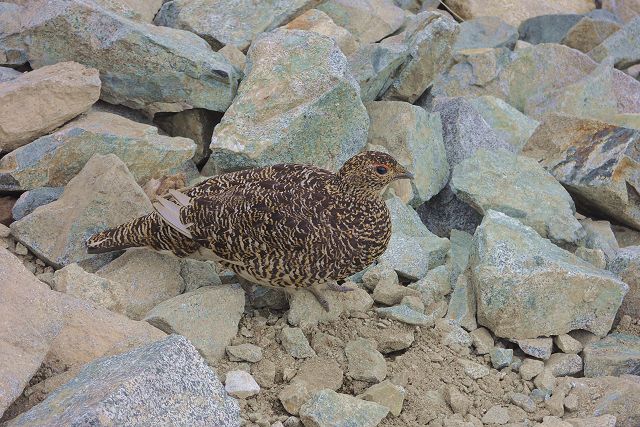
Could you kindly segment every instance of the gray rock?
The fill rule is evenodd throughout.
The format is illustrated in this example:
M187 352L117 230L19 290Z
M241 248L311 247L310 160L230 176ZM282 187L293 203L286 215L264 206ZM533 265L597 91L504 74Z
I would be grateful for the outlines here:
M409 57L400 70L398 75L382 98L388 100L399 100L414 103L431 85L436 76L448 67L450 62L454 44L458 34L459 26L453 19L437 12L422 12L411 21L404 33L404 42L409 48Z
M351 74L346 59L333 40L313 32L283 29L260 35L253 43L247 55L246 77L232 105L214 131L211 143L212 154L203 171L210 174L250 167L292 162L310 163L336 171L344 162L365 147L369 122L365 107L361 102L358 85ZM271 91L269 96L264 95L265 90ZM271 82L265 89L264 81Z
M376 302L390 306L398 304L406 297L412 297L420 299L420 293L419 291L399 284L396 275L396 280L382 280L377 283L373 292L373 297Z
M147 314L144 320L156 327L168 333L177 333L183 335L189 339L209 363L213 363L224 355L225 349L229 344L232 338L237 334L239 321L244 310L245 297L242 288L238 285L222 285L215 287L211 286L200 288L192 292L172 298L158 305ZM194 319L199 319L195 323Z
M532 227L542 236L558 244L575 244L585 237L585 232L575 217L575 206L568 192L557 182L555 178L541 167L536 160L511 153L501 149L491 150L480 149L455 167L450 184L459 199L468 203L483 215L489 210L499 211L517 219L525 225Z
M316 352L311 347L301 328L294 328L286 327L282 329L280 337L283 346L288 353L295 358L300 359L308 358L316 356Z
M338 45L343 53L348 57L359 49L359 44L355 37L349 31L342 27L337 25L327 14L317 9L311 9L297 17L282 28L294 30L296 29L310 31L332 38Z
M583 348L582 344L577 340L567 334L562 334L554 337L554 343L563 353L570 354L577 354L581 352Z
M576 354L553 353L545 363L545 369L549 369L555 377L559 377L573 375L580 373L583 368L582 358Z
M0 37L0 53L3 49L25 51L32 67L37 68L67 60L74 60L97 69L101 72L102 84L101 99L114 104L122 104L132 108L144 110L152 114L159 111L180 111L192 108L203 108L215 111L225 111L234 97L238 82L238 71L221 55L212 51L207 43L192 33L136 22L122 17L92 2L79 2L71 0L37 0L30 3L22 21L23 30Z
M55 133L40 138L10 153L0 160L0 188L10 191L24 190L47 186L51 187L64 186L77 174L94 155L103 155L114 154L125 163L136 180L141 186L152 178L159 178L167 174L173 169L177 168L193 157L196 145L189 139L178 137L174 138L160 135L155 127L133 121L115 114L97 111L90 112L69 123Z
M393 384L390 380L386 380L367 389L357 398L377 403L389 409L390 413L394 416L400 415L403 406L405 395L405 389L399 385Z
M375 383L381 382L387 375L387 368L385 360L382 354L376 350L377 344L373 339L359 338L347 343L345 349L348 365L348 374L352 379Z
M524 353L539 359L546 360L550 358L553 348L553 339L544 337L542 338L526 339L516 340L516 342L520 348Z
M302 363L296 375L291 381L291 383L283 388L278 395L280 401L287 412L298 415L301 406L311 398L316 393L324 389L337 390L342 386L343 380L343 373L338 364L334 359L320 356L307 359Z
M505 47L509 49L513 49L519 36L516 28L508 24L501 19L495 16L481 16L470 20L466 20L460 23L460 31L454 46L454 51L469 49Z
M448 257L448 263L450 266L450 284L455 284L458 278L467 268L470 254L473 243L473 236L466 232L458 230L452 229L450 235L450 243L451 247Z
M256 395L260 392L260 387L252 376L248 372L240 370L235 370L227 373L225 381L225 390L231 396L243 399Z
M549 43L560 43L568 32L576 23L582 19L583 15L573 14L551 14L533 17L526 20L521 23L518 29L520 39L532 44Z
M510 416L507 408L497 405L495 405L488 409L486 413L482 416L482 422L486 424L492 424L503 425L508 423L510 419Z
M640 5L637 0L602 0L602 10L614 15L616 19L626 23L636 18L640 12Z
M640 318L640 246L631 246L619 250L614 258L609 263L609 270L618 275L622 281L626 283L629 287L629 291L625 297L618 313L619 316L628 315L634 318Z
M492 366L496 369L501 369L510 365L512 361L513 357L513 349L507 349L498 347L494 347L491 351L490 354Z
M511 397L511 403L521 408L528 413L533 413L536 409L536 405L534 401L528 396L524 394L520 393L513 393Z
M74 379L48 395L44 401L27 412L12 420L8 425L12 427L38 425L84 425L107 426L114 425L127 426L160 424L171 425L193 425L201 423L211 425L240 426L240 410L235 400L228 397L216 375L207 365L187 339L177 335L172 335L161 341L136 349L124 354L99 359L85 366Z
M300 412L300 417L304 425L308 427L328 427L342 425L356 427L376 427L380 422L390 412L388 408L377 403L367 401L344 394L340 394L328 389L324 389L314 394L312 398L301 407Z
M610 36L621 28L621 24L617 22L605 19L596 19L592 17L585 16L572 27L563 38L561 43L585 53L589 52L603 42Z
M464 359L458 359L458 361L463 367L464 372L470 379L476 380L484 377L490 374L490 369L486 365L474 362Z
M429 231L440 237L445 237L449 236L452 230L456 229L470 234L474 233L477 227L482 221L482 216L475 210L466 203L457 198L448 184L442 191L427 202L420 206L417 210L422 221L425 224Z
M397 306L378 308L376 309L376 313L381 317L399 321L410 325L427 326L432 326L434 323L434 318L419 312L405 305L395 305Z
M586 346L583 351L584 363L584 374L586 377L615 376L626 374L638 375L640 372L640 338L637 336L615 333Z
M616 236L613 232L611 222L604 220L595 221L589 218L579 220L581 223L587 234L584 243L585 247L591 249L596 249L600 250L604 253L607 260L611 260L616 257L619 247Z
M404 63L408 56L408 47L404 44L363 43L359 45L358 49L347 57L354 78L358 81L361 91L360 95L363 102L368 101L373 101L380 98L387 90L395 78L400 66Z
M52 202L60 198L64 190L64 187L41 187L26 192L21 195L12 208L12 216L15 221L19 220L31 213L37 208Z
M386 334L381 334L380 336L376 337L378 342L378 349L381 353L386 354L391 353L409 348L415 340L415 335L413 330Z
M16 78L22 75L22 73L18 71L11 68L5 67L0 67L0 83L2 83L7 82Z
M598 120L584 119L557 114L548 115L532 136L522 153L539 161L573 196L579 209L598 212L603 216L614 219L632 227L640 227L640 208L635 202L640 181L632 165L640 158L633 149L640 139L640 130L618 127Z
M456 322L449 319L437 319L435 325L441 336L441 344L458 349L471 346L473 341L470 334L457 324Z
M470 332L471 338L472 336L473 345L475 348L477 353L481 355L489 354L494 345L494 341L492 335L486 328L480 327Z
M113 259L118 254L87 255L85 241L94 233L107 228L114 227L150 212L152 208L148 198L137 184L124 163L112 154L106 156L96 155L90 159L79 174L69 181L62 196L56 201L44 206L11 225L12 234L35 254L58 268L76 262L86 267L91 266L96 269ZM59 230L68 230L62 234Z
M194 1L180 0L166 1L154 19L156 25L176 28L193 32L207 41L216 51L226 45L231 45L241 50L246 50L254 39L261 33L274 29L284 24L311 6L312 2L308 0L269 1L256 3L249 1L237 1L232 3L209 0L198 0Z
M379 41L388 35L393 33L400 28L404 21L405 14L403 10L394 5L392 1L388 0L359 0L355 1L339 0L331 0L321 3L317 8L327 14L338 25L346 29L361 42L370 43Z
M593 249L582 247L578 247L575 252L575 255L588 262L597 268L602 269L606 269L607 263L607 258L604 252L600 249Z
M587 53L593 59L598 62L606 61L612 61L617 68L623 69L631 66L640 63L640 48L637 42L640 38L640 16L628 23L618 31L612 34L599 45Z
M557 247L547 240L542 238L532 229L501 213L489 210L475 236L474 249L470 262L471 274L477 297L478 323L490 329L499 337L521 339L561 334L576 329L584 329L602 336L608 332L628 287L611 274L597 269L574 255Z
M542 372L544 368L544 362L535 359L525 358L520 368L519 372L522 378L527 381L531 380Z
M259 362L263 357L262 353L262 349L258 346L248 343L232 346L226 346L226 352L228 356L230 361L245 361L253 363Z
M454 286L449 303L446 318L456 321L458 324L468 331L472 331L477 328L476 315L476 300L473 286L470 282L467 274L461 274L458 278Z
M391 185L395 192L404 202L417 207L438 193L444 186L448 178L449 172L441 130L442 126L438 115L427 113L424 109L404 102L388 101L368 102L366 106L370 120L370 125L367 143L371 146L382 147L414 175L414 179L409 181L405 180L397 181ZM429 165L428 169L422 166Z

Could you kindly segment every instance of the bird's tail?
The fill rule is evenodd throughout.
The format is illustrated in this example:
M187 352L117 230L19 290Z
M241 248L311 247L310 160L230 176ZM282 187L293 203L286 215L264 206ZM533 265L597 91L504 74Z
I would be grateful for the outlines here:
M95 234L87 240L87 250L89 254L97 254L121 250L132 247L151 246L153 242L151 240L153 227L158 221L154 212L145 216L138 218L114 228L108 229Z

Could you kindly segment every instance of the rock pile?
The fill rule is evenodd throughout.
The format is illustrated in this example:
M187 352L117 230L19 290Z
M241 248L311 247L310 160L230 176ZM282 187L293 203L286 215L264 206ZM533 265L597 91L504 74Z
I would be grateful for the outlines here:
M297 0L263 1L171 0L37 0L0 3L0 326L0 424L10 426L55 425L133 425L301 427L355 426L509 427L640 426L640 3L636 0L491 1L487 0ZM327 292L328 312L306 290L289 294L247 283L213 262L175 257L141 248L100 255L87 255L85 240L95 232L150 212L155 197L220 173L281 162L305 162L333 170L365 148L391 153L416 176L414 180L394 183L384 195L394 226L388 248L375 264L344 280L349 293Z

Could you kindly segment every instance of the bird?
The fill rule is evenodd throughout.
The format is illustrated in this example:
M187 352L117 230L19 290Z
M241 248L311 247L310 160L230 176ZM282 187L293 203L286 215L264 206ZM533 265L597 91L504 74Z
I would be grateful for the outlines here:
M329 312L328 301L319 290L322 285L332 290L345 292L353 289L337 283L372 264L386 250L392 231L390 214L383 197L383 192L390 183L399 179L413 179L413 175L391 155L377 151L363 151L347 160L336 173L312 165L288 163L230 172L211 177L191 187L169 191L153 203L154 211L117 227L98 232L87 240L87 253L97 254L137 247L149 247L157 251L170 252L177 256L216 261L243 279L262 286L291 290L305 289L311 292L323 308Z

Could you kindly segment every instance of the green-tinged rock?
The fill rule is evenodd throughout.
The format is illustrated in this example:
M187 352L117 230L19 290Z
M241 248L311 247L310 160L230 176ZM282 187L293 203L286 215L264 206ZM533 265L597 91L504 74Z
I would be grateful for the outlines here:
M114 114L92 110L88 113L69 123L55 133L40 138L8 154L0 160L0 188L9 191L21 191L45 186L50 187L64 186L77 174L94 155L103 155L114 154L125 163L137 182L142 185L152 178L159 178L165 175L171 170L180 166L193 157L195 145L190 139L160 135L155 127L133 121Z
M585 377L616 376L627 374L639 375L640 371L640 337L630 335L614 333L598 341L592 343L586 346L583 351L584 363L584 373Z
M76 262L85 267L98 268L113 259L118 254L112 253L108 254L90 255L86 253L86 240L95 233L104 229L116 226L149 213L152 209L151 204L143 191L138 185L124 163L114 155L110 154L105 156L97 155L91 158L80 172L68 183L62 196L57 200L39 208L19 221L12 223L11 228L13 235L39 257L58 268Z
M156 14L162 6L163 0L96 0L97 3L129 19L145 22L151 22Z
M173 335L161 341L147 345L123 354L99 359L83 367L75 378L49 394L45 400L27 412L12 420L9 425L13 427L47 425L89 425L101 427L122 425L240 425L240 410L236 401L227 395L215 373L206 363L187 339L178 335Z
M449 175L449 171L442 134L442 126L438 114L428 114L424 109L404 102L388 101L368 102L366 106L370 120L370 127L368 137L368 144L378 147L382 147L411 172L415 175L413 180L402 180L392 184L394 191L404 202L414 206L418 206L438 193L445 185Z
M365 146L369 121L365 108L360 99L358 84L351 75L346 59L333 40L313 32L283 29L260 35L252 45L247 56L246 76L232 105L214 131L211 144L212 155L204 170L208 174L277 163L309 163L335 170Z
M469 49L505 47L509 49L513 49L518 39L518 30L501 19L495 16L481 16L473 19L464 21L460 23L460 31L454 46L454 51Z
M570 29L564 37L561 43L582 52L587 53L607 39L611 35L620 29L621 25L614 21L602 19L598 19L587 16L585 16Z
M396 75L399 68L404 62L408 55L408 49L406 45L402 43L395 44L389 43L362 43L354 53L350 54L347 58L353 75L359 84L363 102L369 101L373 101L381 97L391 84Z
M469 97L468 100L474 108L492 129L498 137L508 143L516 149L515 152L519 153L535 130L540 123L524 115L501 99L489 95L477 97Z
M362 427L375 427L385 418L389 411L388 408L377 403L366 401L344 394L340 394L328 389L324 389L314 394L312 398L303 405L300 410L300 418L306 427L328 427L339 426Z
M575 329L585 329L603 337L609 330L628 287L609 272L600 270L539 236L533 229L499 212L489 211L474 236L474 247L470 263L471 272L476 294L478 323L488 328L499 337L521 339L562 334Z
M377 345L376 341L372 339L359 338L347 343L345 349L345 353L348 363L348 370L347 375L356 380L374 383L378 383L385 379L387 375L387 368L385 360L383 356L377 349Z
M519 340L515 340L515 341L523 352L528 355L530 355L539 359L547 360L551 355L553 348L553 342L552 338L548 337L541 337L543 338L523 339Z
M607 38L599 45L593 48L588 54L595 61L600 62L606 59L613 62L616 67L622 69L632 66L640 62L640 16L624 25L620 30L614 33Z
M450 299L446 318L453 320L468 331L472 331L477 328L476 317L476 303L474 289L465 273L457 277Z
M625 297L619 312L619 316L628 315L634 318L640 318L640 246L630 246L619 250L611 260L610 258L608 269L619 276L621 280L629 286L629 291Z
M282 329L280 336L281 342L285 350L293 357L297 359L302 359L316 356L316 352L311 347L301 328L294 328L286 327Z
M542 236L560 244L575 244L587 235L575 216L575 206L569 194L555 178L549 173L534 159L516 155L501 149L492 150L480 149L472 156L464 160L455 167L450 184L459 199L470 204L483 215L489 210L499 211L517 219L525 225L532 227Z
M212 51L206 42L192 33L129 20L92 2L69 0L35 0L29 3L22 15L22 30L11 33L0 34L0 51L24 52L31 67L37 68L63 61L71 60L99 69L102 82L101 99L113 104L121 104L153 114L160 111L180 111L192 108L203 108L216 111L225 111L234 97L237 85L238 73L222 55Z
M227 355L231 361L245 361L253 363L259 362L263 358L262 349L258 346L248 343L243 343L243 344L232 346L227 346L226 351Z
M210 364L224 356L226 348L238 331L238 324L244 310L245 297L242 288L238 285L205 286L191 292L174 297L158 305L149 312L144 319L152 325L168 333L177 333L188 338Z
M469 257L473 243L473 236L466 232L453 229L450 234L450 242L451 246L447 262L450 267L450 282L452 285L456 283L458 276L464 272L468 265Z
M562 377L577 374L583 370L583 364L582 359L579 355L575 354L553 353L545 363L545 369L550 370L555 377Z
M2 83L10 81L24 74L20 72L11 68L5 67L0 67L0 83Z
M380 258L380 262L385 263L393 267L399 275L415 280L424 277L429 269L444 264L446 255L450 247L449 240L445 238L440 238L431 233L422 223L417 213L411 207L405 206L399 198L395 197L387 200L387 206L391 214L392 226L392 235L386 251Z
M640 207L637 202L640 185L640 155L636 148L640 140L640 130L620 127L596 120L578 118L556 114L551 114L546 117L526 145L523 154L537 160L572 194L577 205L583 211L594 211L605 217L613 219L636 228L640 227Z
M603 0L602 5L602 9L611 13L615 15L615 17L626 23L634 19L640 15L640 1L636 0Z
M395 305L397 306L378 308L376 309L376 313L381 317L399 321L410 325L427 326L432 326L434 323L434 318L414 310L406 305Z
M398 75L382 98L388 100L399 100L413 103L428 89L437 75L448 68L453 50L453 46L458 35L459 25L452 19L437 12L422 12L407 27L404 33L404 42L409 48L409 57L400 70Z
M512 361L513 357L513 350L504 348L494 347L490 352L491 361L492 365L495 369L501 369L506 367L510 365Z
M370 43L377 42L399 29L403 23L405 18L405 14L403 10L394 5L393 1L389 0L329 0L316 7L331 17L336 24L346 29L357 38L360 42Z
M173 0L166 1L154 19L156 25L176 28L193 32L207 41L213 48L218 49L225 45L232 45L241 50L246 50L258 34L277 28L284 24L313 4L312 0L290 0L282 1L270 0L257 2L248 0L220 1L211 0Z
M351 33L344 28L339 26L325 13L317 9L311 9L296 18L282 28L294 30L296 29L310 31L329 37L336 41L342 52L348 57L355 52L359 47L359 43Z
M569 30L582 18L582 15L576 14L547 14L530 18L522 22L518 28L519 39L527 42L531 44L550 43L560 43Z

